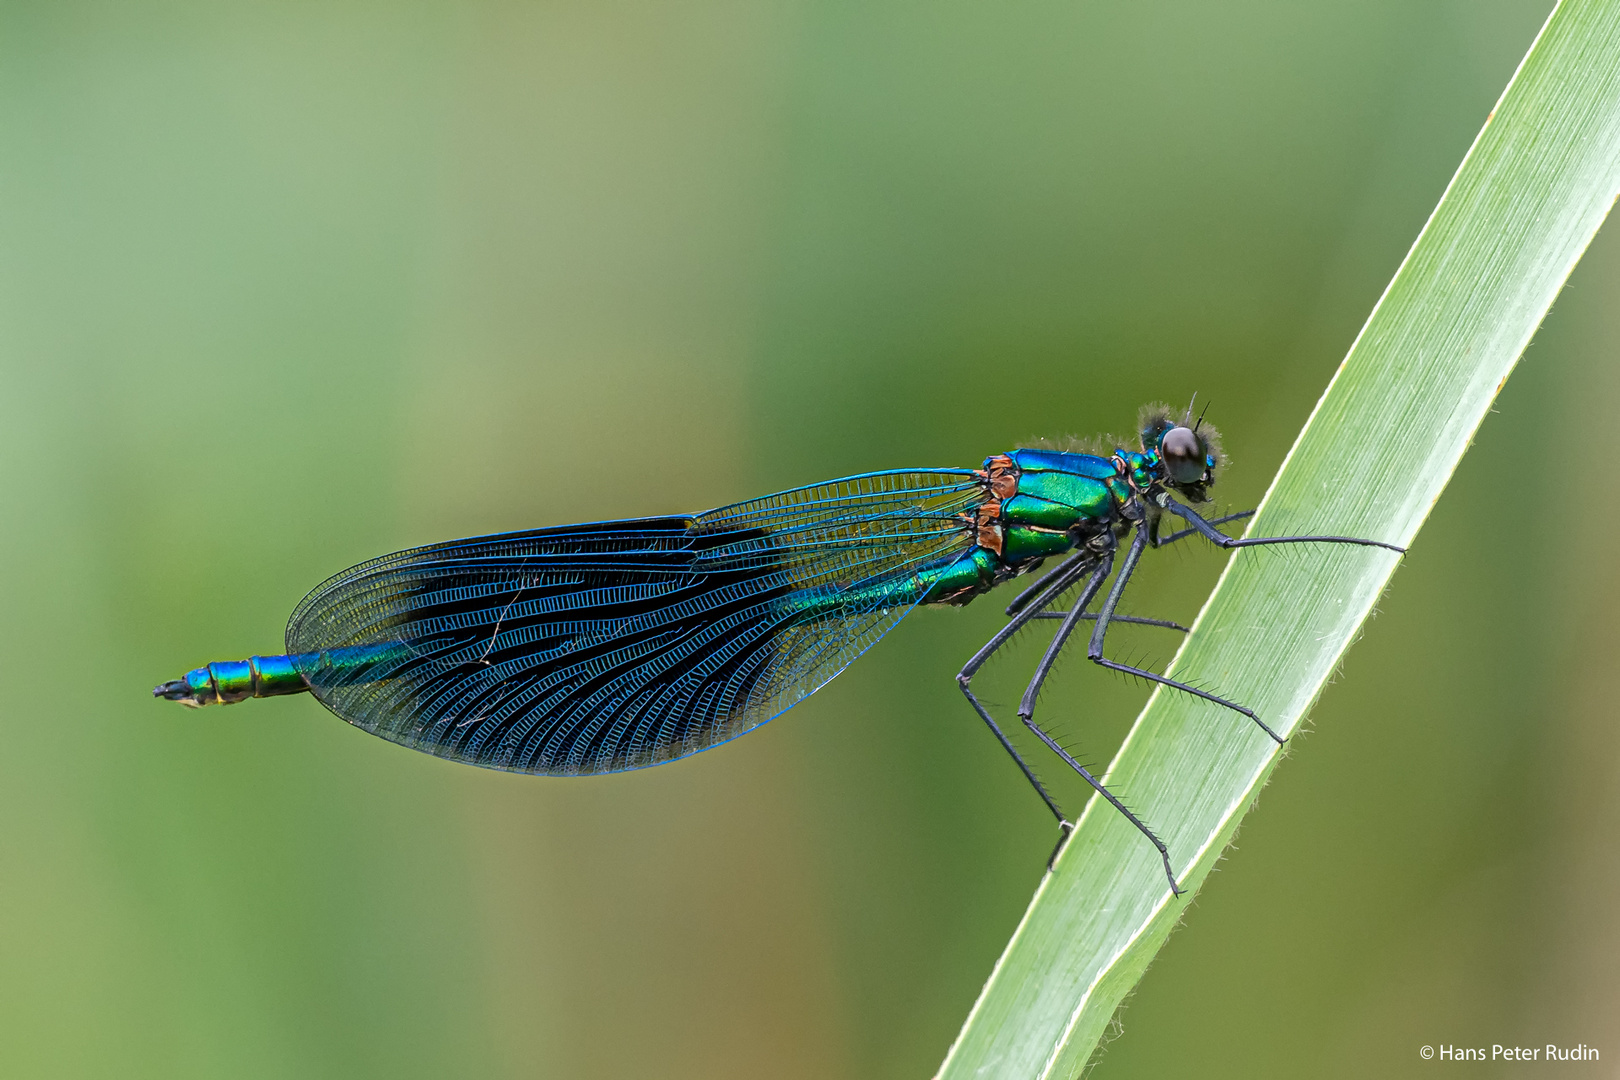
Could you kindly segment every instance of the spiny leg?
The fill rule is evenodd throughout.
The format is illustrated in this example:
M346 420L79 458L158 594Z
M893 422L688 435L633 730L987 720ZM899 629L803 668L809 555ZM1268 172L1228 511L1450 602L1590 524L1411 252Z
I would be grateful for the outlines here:
M1096 558L1092 552L1082 550L1042 576L1033 584L1022 591L1006 608L1006 615L1015 616L1037 598L1039 611L1033 618L1045 620L1065 619L1068 611L1053 611L1048 608L1064 590L1072 586L1072 580L1064 583L1063 588L1053 590L1052 584L1066 575L1072 576L1074 568L1084 560ZM1115 621L1165 628L1187 633L1189 629L1172 621L1130 616L1115 616ZM1217 523L1250 515L1255 511L1247 511L1219 519ZM1091 612L1080 615L1083 620L1094 620L1097 616ZM1176 534L1176 538L1192 534L1195 530L1188 529Z
M1190 629L1172 621L1130 616L1114 615L1111 621L1160 627L1188 633ZM1150 533L1149 544L1157 549L1197 533L1196 529L1189 527L1163 537L1158 537ZM1253 516L1256 510L1247 510L1212 519L1209 523L1216 526ZM1039 619L1060 619L1067 616L1067 612L1045 610L1035 617ZM1014 601L1015 605L1045 581L1038 582ZM1081 618L1088 621L1095 620L1100 616L1094 613L1084 613ZM1010 606L1009 614L1013 613Z
M1160 854L1172 894L1179 896L1183 891L1178 885L1166 845L1097 778L1029 717L1021 714L1024 723L1038 738L1090 784L1100 796L1104 798L1147 838ZM1064 841L1073 828L1065 828ZM1062 845L1061 839L1059 848L1053 852L1053 861Z
M1254 711L1244 706L1174 679L1137 667L1112 661L1103 656L1103 646L1109 624L1117 619L1113 612L1127 584L1148 541L1147 531L1139 525L1114 583L1099 613L1087 652L1088 658L1101 666L1165 685L1236 711L1249 718L1280 746L1286 740L1263 722ZM1050 665L1044 663L1025 695L1030 708Z
M1110 568L1111 558L1099 568L1099 575L1093 577L1084 593L1077 598L1044 655L1035 676L1025 694L1018 711L1023 722L1036 736L1074 770L1148 839L1160 853L1172 892L1179 896L1181 891L1177 883L1166 845L1095 776L1072 756L1033 720L1035 698L1051 667L1075 627L1085 614L1084 609L1095 596L1103 577Z
M1058 656L1077 623L1085 617L1085 609L1095 595L1096 589L1088 589L1086 593L1073 604L1043 656L1024 694L1019 709L1019 714L1027 719L1032 716L1038 694ZM1122 590L1122 584L1130 575L1145 543L1145 533L1138 527L1098 621L1098 630L1093 633L1093 641L1097 640L1097 633L1104 629Z
M1301 542L1339 543L1381 547L1404 554L1405 548L1383 542L1361 538L1330 536L1295 536L1235 539L1219 532L1215 525L1250 515L1253 511L1231 515L1210 521L1165 494L1157 499L1160 507L1188 521L1191 527L1161 539L1149 534L1157 531L1140 525L1111 591L1098 618L1088 651L1089 658L1102 666L1178 689L1239 712L1248 717L1280 745L1285 741L1250 709L1202 690L1137 667L1109 660L1101 654L1108 623L1124 619L1113 615L1113 609L1133 571L1145 540L1159 547L1196 531L1224 549Z
M1226 549L1289 543L1338 543L1379 547L1405 554L1406 548L1384 542L1362 538L1308 535L1234 539L1219 532L1214 523L1207 520L1189 508L1165 495L1160 495L1158 504L1164 509L1188 521L1192 528L1219 546Z
M1089 566L1081 559L1070 559L1060 569L1067 571L1069 581L1051 574L1053 590L1038 603L1028 607L1013 618L963 666L957 677L959 687L975 711L986 724L1055 817L1063 831L1058 844L1059 849L1072 827L1052 797L991 715L971 691L970 684L973 676L1017 631L1037 616L1043 607L1067 589ZM1095 594L1110 569L1111 556L1093 573L1084 593L1086 603ZM1058 849L1054 849L1053 859Z
M1068 574L1072 573L1077 566L1088 559L1094 559L1095 555L1088 550L1080 550L1046 573L1016 596L1005 609L1005 614L1010 617L1015 616L1036 598L1046 592L1052 583Z
M1164 537L1158 537L1150 535L1149 541L1150 545L1156 548L1162 547L1199 532L1196 528L1189 527L1178 531ZM1208 523L1213 526L1218 526L1233 521L1251 517L1255 514L1256 510L1246 510L1210 520Z
M1172 621L1139 617L1115 615L1111 621L1152 626L1176 630L1185 633L1189 632L1188 628ZM1043 610L1034 617L1038 619L1062 619L1067 617L1070 612L1062 611ZM1096 620L1099 616L1094 613L1082 613L1080 619L1089 621Z
M1072 570L1076 564L1093 556L1089 551L1081 550L1040 576L1035 582L1024 589L1008 604L1005 613L1010 617L1017 614L1052 582ZM1151 541L1155 547L1161 547L1199 532L1194 528L1186 528L1167 536ZM1256 510L1245 510L1211 520L1209 524L1216 526L1253 516Z

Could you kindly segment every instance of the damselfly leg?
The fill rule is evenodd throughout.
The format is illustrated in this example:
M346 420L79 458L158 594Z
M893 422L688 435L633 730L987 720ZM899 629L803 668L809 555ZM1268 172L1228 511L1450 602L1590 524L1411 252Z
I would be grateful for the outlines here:
M1175 630L1186 634L1189 629L1173 621L1131 616L1114 615L1111 622L1151 626ZM1060 611L1044 610L1034 617L1038 620L1058 620L1067 618L1069 611ZM1094 621L1099 618L1099 614L1086 612L1078 616L1081 621Z
M1088 658L1101 666L1162 684L1236 711L1249 718L1280 746L1285 740L1247 707L1176 680L1136 667L1107 659L1102 652L1109 622L1125 621L1112 612L1136 566L1142 550L1149 542L1159 548L1196 531L1224 549L1290 543L1337 543L1380 547L1399 552L1406 549L1388 543L1358 538L1334 536L1293 536L1235 539L1220 533L1216 525L1253 515L1254 511L1241 512L1210 521L1172 499L1165 497L1159 502L1162 508L1188 521L1191 527L1154 541L1150 527L1139 526L1097 621L1088 650ZM1031 686L1025 702L1031 702L1045 676L1042 670Z
M974 696L970 685L973 675L1021 628L1044 614L1044 610L1085 575L1086 583L1072 604L1047 651L1037 677L1042 680L1076 624L1087 616L1086 610L1113 569L1113 553L1099 557L1087 551L1066 561L1026 592L1034 598L1023 603L1008 624L963 667L957 681L968 701L1012 757L1059 822L1062 833L1048 860L1049 868L1074 828L983 704ZM1160 853L1171 889L1179 895L1180 889L1176 881L1166 845L1085 766L1077 760L1033 719L1032 708L1019 710L1020 718L1029 730L1140 831ZM1165 625L1161 620L1140 620L1152 625Z
M1172 629L1184 633L1189 632L1188 628L1174 621L1114 614L1110 621ZM1066 562L1027 589L1008 606L1007 615L1013 615L1022 607L1027 598L1037 593L1052 576L1067 567L1070 562ZM1198 532L1190 527L1154 541L1150 536L1150 545L1157 547L1162 547ZM1209 523L1217 526L1225 523L1250 517L1254 514L1255 510L1246 510L1214 519ZM1036 615L1036 619L1055 620L1067 618L1069 612L1046 609ZM1079 616L1081 620L1094 621L1100 617L1097 613L1084 612Z
M1070 571L1077 562L1094 557L1088 551L1079 551L1046 573L1019 593L1008 605L1004 612L1010 617L1016 615L1037 596L1042 594L1049 584ZM1154 547L1162 547L1198 532L1195 528L1187 528L1152 542ZM1214 519L1209 524L1216 526L1252 516L1256 511L1246 510ZM1142 622L1147 625L1165 625L1162 621L1117 617L1122 621ZM1061 618L1063 614L1047 612L1042 618ZM1170 628L1183 629L1175 624L1168 624ZM1089 614L1086 618L1095 618Z
M1103 667L1165 685L1234 710L1249 718L1280 746L1285 740L1261 720L1253 710L1214 694L1142 668L1107 659L1103 654L1103 647L1109 624L1118 620L1113 612L1148 542L1148 529L1140 525L1136 530L1120 570L1100 612L1087 651L1088 658ZM1045 676L1044 666L1037 674L1037 681L1033 681L1026 695L1026 703L1031 705Z
M1075 569L1079 564L1094 562L1096 557L1094 553L1087 550L1080 550L1064 560L1057 566L1043 574L1032 584L1021 591L1006 607L1005 614L1010 617L1016 616L1038 597L1049 602L1053 598L1050 594L1050 588L1054 582L1065 580L1072 584L1075 574Z
M1026 726L1048 747L1083 778L1150 841L1160 854L1172 893L1178 896L1183 892L1176 879L1167 847L1157 836L1096 777L1029 717L1022 717ZM1049 860L1049 867L1073 831L1073 823L1061 822L1063 833Z
M1025 625L1035 618L1042 609L1093 567L1095 559L1088 563L1082 556L1067 560L1060 569L1064 575L1049 574L1050 587L1037 603L1019 612L966 663L957 676L958 685L975 711L986 724L1058 821L1066 836L1071 826L1050 794L989 712L973 693L970 684L975 673ZM1087 602L1101 584L1101 579L1094 573L1087 585L1085 597Z
M1018 713L1025 726L1077 773L1099 794L1145 836L1160 854L1171 890L1176 895L1182 894L1170 860L1167 847L1160 838L1110 791L1103 782L1079 762L1033 719L1034 706L1040 688L1075 627L1085 617L1087 608L1096 595L1112 568L1113 558L1110 553L1097 568L1081 595L1077 597L1044 654L1035 674L1021 702ZM1059 845L1059 850L1071 831L1066 829ZM1117 604L1117 594L1110 597Z
M1335 543L1378 547L1404 554L1406 548L1384 542L1361 538L1317 535L1303 535L1234 539L1223 534L1215 527L1216 523L1205 519L1190 508L1165 495L1160 498L1159 505L1164 509L1188 521L1192 529L1224 549L1293 543ZM1160 540L1160 547L1169 540ZM1174 534L1179 538L1183 533Z

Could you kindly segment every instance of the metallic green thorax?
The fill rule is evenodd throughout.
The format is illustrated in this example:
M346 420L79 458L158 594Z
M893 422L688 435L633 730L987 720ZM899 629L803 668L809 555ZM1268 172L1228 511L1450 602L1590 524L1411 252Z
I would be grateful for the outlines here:
M986 459L982 470L987 496L970 523L974 546L938 572L922 602L963 604L1007 579L1034 568L1044 558L1068 552L1110 531L1127 519L1132 498L1153 483L1158 460L1154 454L1117 451L1109 458L1088 454L1030 449L1021 449Z
M988 458L979 472L985 488L984 502L962 518L968 545L956 558L914 576L858 583L845 589L804 591L786 598L782 605L807 621L833 614L846 605L873 597L898 608L919 603L965 604L1004 581L1035 568L1045 558L1067 553L1122 524L1134 511L1126 510L1134 496L1154 483L1158 460L1156 454L1116 451L1111 459L1089 454L1029 449L1021 449Z

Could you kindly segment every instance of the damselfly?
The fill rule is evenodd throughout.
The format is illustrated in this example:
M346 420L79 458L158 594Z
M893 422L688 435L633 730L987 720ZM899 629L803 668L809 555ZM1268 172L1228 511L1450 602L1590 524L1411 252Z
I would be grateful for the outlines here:
M197 706L309 691L338 717L385 739L435 755L490 768L546 775L581 775L643 768L706 750L767 722L827 683L919 604L960 605L1062 556L1005 609L1010 620L958 673L960 690L1060 823L1060 845L1073 826L999 723L972 692L971 678L1019 629L1040 618L1060 621L1016 710L1023 725L1143 833L1160 854L1171 889L1180 892L1166 844L1035 720L1035 702L1055 660L1081 621L1093 623L1086 655L1098 665L1155 682L1241 713L1278 743L1284 740L1251 709L1210 692L1104 655L1109 625L1125 621L1183 631L1173 622L1120 615L1115 610L1143 552L1197 533L1223 548L1305 542L1400 547L1380 541L1336 536L1228 537L1216 527L1253 511L1207 520L1187 504L1204 503L1222 462L1213 428L1151 405L1139 422L1140 449L1098 454L1024 448L990 457L979 468L881 471L800 488L704 513L521 531L414 548L357 565L320 585L297 606L286 627L286 654L210 664L155 688L153 695ZM1090 608L1117 565L1118 572L1096 612ZM1161 534L1173 517L1188 527ZM1066 611L1055 606L1078 587Z

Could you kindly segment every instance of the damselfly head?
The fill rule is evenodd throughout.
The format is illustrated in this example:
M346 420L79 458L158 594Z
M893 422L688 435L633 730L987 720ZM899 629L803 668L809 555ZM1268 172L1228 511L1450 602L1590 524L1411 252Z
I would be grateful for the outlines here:
M1151 405L1144 408L1139 427L1143 454L1156 455L1160 464L1162 484L1194 502L1207 501L1206 489L1215 481L1216 472L1223 461L1217 432L1200 415L1194 420L1191 405L1178 419L1168 406Z

